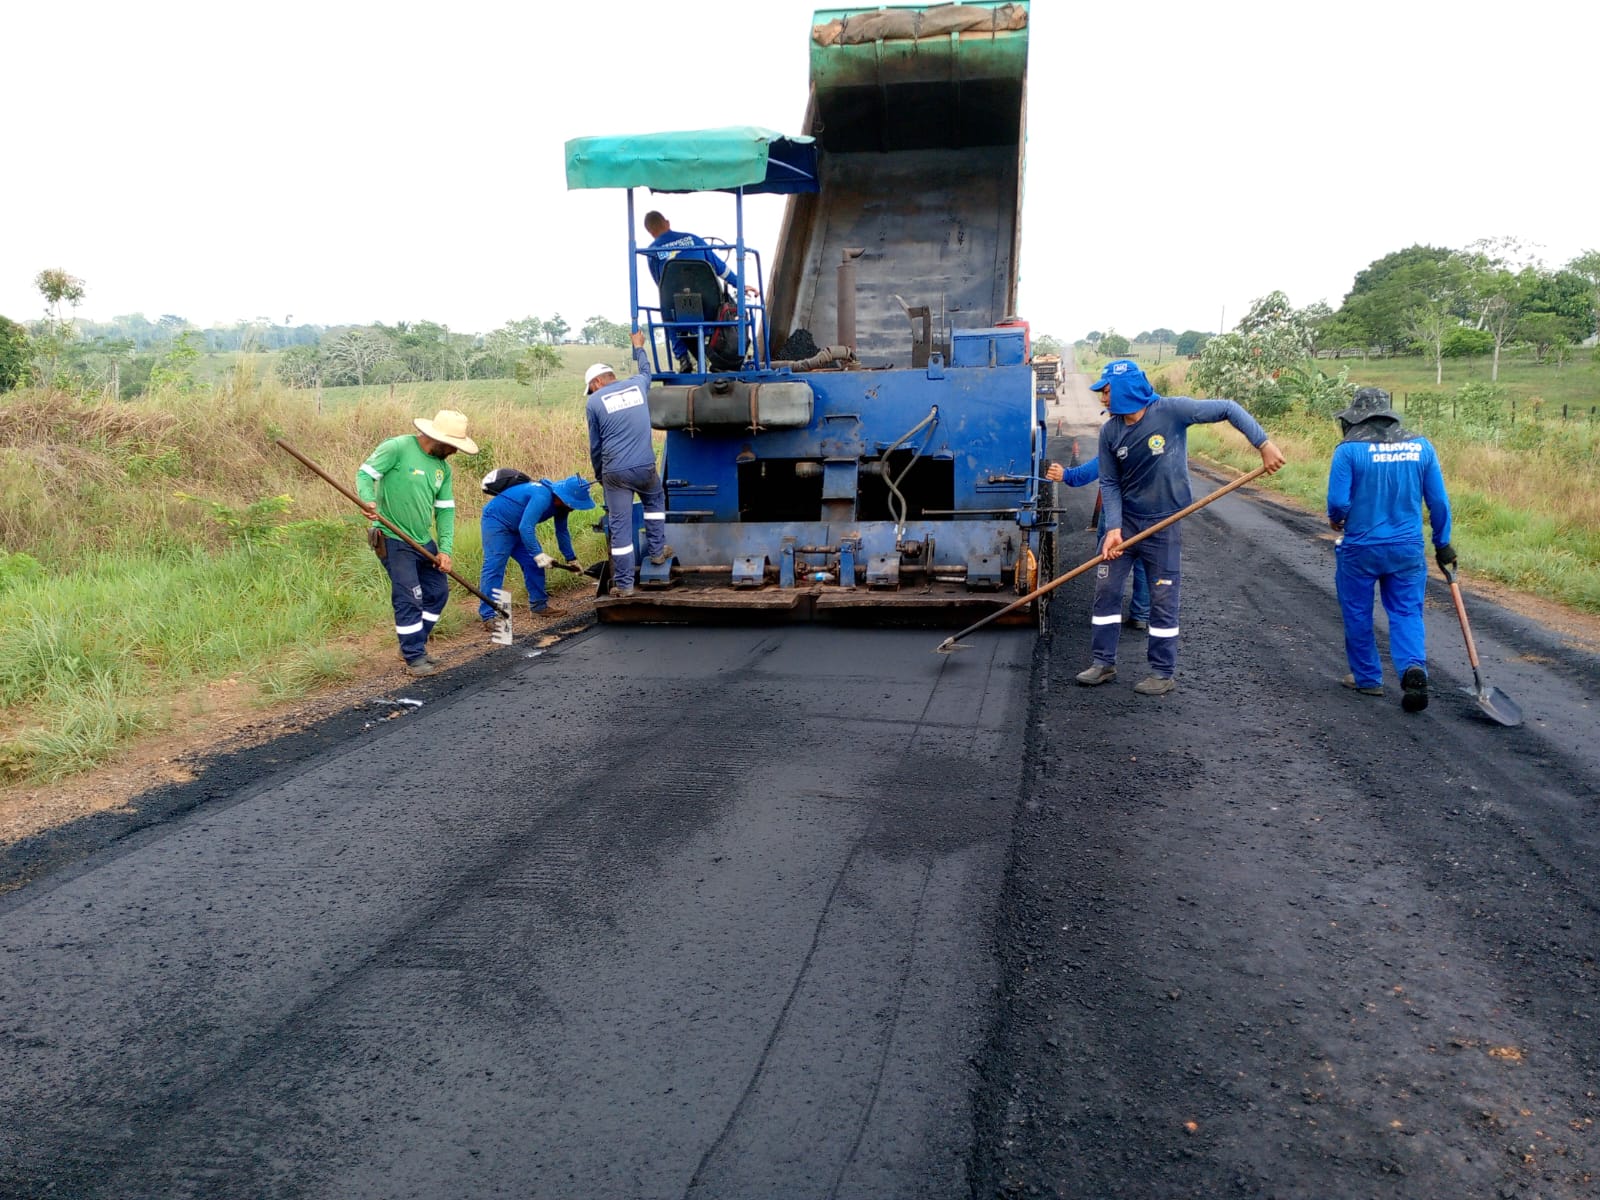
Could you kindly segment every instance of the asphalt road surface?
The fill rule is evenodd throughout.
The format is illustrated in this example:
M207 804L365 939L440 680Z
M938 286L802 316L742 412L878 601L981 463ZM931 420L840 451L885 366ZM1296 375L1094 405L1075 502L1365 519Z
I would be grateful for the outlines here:
M526 660L521 651L400 691L427 703L392 722L357 713L301 738L219 763L200 782L7 852L0 869L28 882L0 899L0 1197L439 1197L524 1196L1595 1197L1600 1079L1600 664L1522 617L1473 601L1485 672L1527 712L1523 729L1493 726L1458 689L1471 678L1442 588L1428 617L1435 697L1424 714L1345 691L1330 542L1314 519L1236 494L1187 521L1179 691L1141 699L1143 635L1125 633L1119 680L1094 690L1070 683L1087 660L1089 578L1060 589L1048 638L983 632L963 654L931 654L942 634L915 631L599 629ZM1067 492L1062 568L1092 554L1087 487Z

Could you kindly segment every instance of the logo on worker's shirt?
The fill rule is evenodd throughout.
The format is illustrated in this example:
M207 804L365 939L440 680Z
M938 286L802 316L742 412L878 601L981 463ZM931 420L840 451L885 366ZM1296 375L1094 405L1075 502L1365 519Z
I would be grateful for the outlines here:
M637 386L632 386L602 397L602 402L608 414L613 414L642 406L645 402L644 395Z
M1123 446L1119 446L1116 450L1116 456L1119 460L1123 460L1127 457L1128 451L1127 447Z
M410 473L414 476L425 476L426 474L425 470L420 468L412 468Z
M442 469L436 469L434 473L434 485L436 489L442 485L444 474Z
M1162 455L1165 451L1165 437L1159 434L1155 434L1150 437L1147 442L1147 446L1153 455Z

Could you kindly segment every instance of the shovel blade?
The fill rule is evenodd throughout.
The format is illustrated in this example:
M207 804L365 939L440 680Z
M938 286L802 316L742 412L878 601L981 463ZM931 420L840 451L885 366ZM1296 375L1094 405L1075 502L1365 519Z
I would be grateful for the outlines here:
M1485 685L1478 688L1462 688L1463 692L1473 697L1480 709L1501 725L1509 727L1517 727L1523 723L1523 715L1519 705L1497 687Z

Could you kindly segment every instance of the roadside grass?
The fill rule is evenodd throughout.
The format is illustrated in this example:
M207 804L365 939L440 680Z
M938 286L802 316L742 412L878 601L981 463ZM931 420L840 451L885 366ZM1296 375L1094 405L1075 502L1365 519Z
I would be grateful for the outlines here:
M1600 612L1600 366L1586 348L1561 365L1536 363L1527 351L1502 355L1497 395L1484 390L1491 369L1488 358L1445 360L1445 385L1435 388L1432 362L1419 357L1318 359L1316 365L1331 376L1348 367L1351 386L1380 386L1391 392L1409 427L1435 444L1452 504L1454 539L1464 571L1589 612ZM1288 460L1282 471L1258 482L1317 512L1326 512L1327 469L1340 436L1336 422L1296 409L1263 423ZM1259 465L1259 457L1229 425L1192 426L1188 442L1194 455L1244 471ZM1140 360L1159 394L1197 394L1184 388L1189 359L1157 364ZM1107 357L1079 348L1079 369L1097 375Z
M0 779L55 779L101 762L133 737L166 726L195 688L226 677L246 681L266 703L350 676L358 656L333 644L340 636L391 625L387 578L365 544L364 523L354 507L271 443L281 436L337 477L353 483L357 465L380 440L413 429L412 417L436 411L411 396L367 397L319 414L309 393L289 391L242 363L223 385L207 393L160 394L129 403L86 403L63 394L35 391L7 395L0 406L0 624L11 634L0 672ZM457 508L456 570L475 582L481 567L479 479L494 465L514 465L539 478L587 470L587 437L575 388L568 402L542 406L457 392L444 394L465 411L480 454L452 456ZM457 589L439 627L445 638L476 624L476 600ZM584 562L604 553L604 541L586 512L570 519L576 548ZM552 593L580 585L569 576L552 572ZM522 606L521 572L512 566L507 581ZM554 541L548 522L539 535Z
M1589 612L1600 612L1600 437L1571 428L1564 436L1551 436L1548 421L1537 445L1516 446L1490 440L1493 432L1464 431L1450 422L1407 421L1435 444L1451 501L1454 530L1452 537L1464 571ZM1339 434L1335 423L1296 412L1264 424L1289 461L1278 474L1259 481L1319 513L1326 511L1328 465ZM1188 440L1194 454L1245 471L1259 464L1259 457L1230 425L1191 427Z

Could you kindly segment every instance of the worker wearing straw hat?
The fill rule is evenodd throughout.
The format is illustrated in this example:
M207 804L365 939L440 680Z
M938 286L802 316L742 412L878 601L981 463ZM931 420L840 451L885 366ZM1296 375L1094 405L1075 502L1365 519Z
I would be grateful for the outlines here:
M384 440L361 465L356 477L357 491L369 519L375 521L380 514L437 557L437 565L375 524L368 538L390 577L397 639L409 673L422 677L437 671L439 663L427 653L427 639L441 616L448 597L455 522L455 505L449 456L459 450L476 455L478 446L467 434L467 418L460 411L440 410L433 419L415 418L416 433Z

